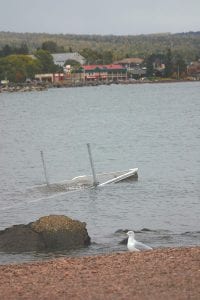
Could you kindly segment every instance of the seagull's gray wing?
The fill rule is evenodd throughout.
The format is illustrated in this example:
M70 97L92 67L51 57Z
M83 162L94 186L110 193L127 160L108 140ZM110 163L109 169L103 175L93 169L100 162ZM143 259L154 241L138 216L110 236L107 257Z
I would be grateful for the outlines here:
M140 250L152 250L152 248L151 247L144 244L140 242L136 241L135 242L135 248L139 249Z

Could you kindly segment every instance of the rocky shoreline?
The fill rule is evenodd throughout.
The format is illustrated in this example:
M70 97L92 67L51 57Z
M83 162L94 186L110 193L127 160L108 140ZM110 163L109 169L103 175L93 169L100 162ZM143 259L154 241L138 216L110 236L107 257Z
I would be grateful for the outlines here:
M188 80L181 80L168 79L164 80L153 80L155 81L147 80L128 80L124 81L104 82L100 81L82 82L58 82L52 83L44 82L31 84L31 83L16 84L12 84L5 86L0 86L0 93L3 92L7 92L11 93L16 92L25 92L40 91L47 90L51 88L64 88L75 87L96 86L104 85L121 84L125 85L136 84L142 84L149 83L153 84L157 83L168 83L189 82L194 82L196 81Z
M23 92L40 91L47 90L49 86L48 84L44 83L40 84L12 84L4 86L0 86L0 93L7 92L11 93L16 92Z
M141 252L127 252L77 258L61 258L44 262L40 262L8 265L0 265L0 290L1 300L34 299L82 299L101 300L111 299L116 300L120 299L129 300L139 299L158 300L176 299L183 300L189 299L198 300L200 293L200 247L189 247L187 248L170 248Z

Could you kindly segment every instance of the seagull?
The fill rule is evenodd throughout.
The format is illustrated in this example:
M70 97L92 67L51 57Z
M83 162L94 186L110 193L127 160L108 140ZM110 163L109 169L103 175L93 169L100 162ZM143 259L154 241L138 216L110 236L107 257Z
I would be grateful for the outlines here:
M142 243L135 240L135 235L133 231L129 231L126 233L128 236L128 240L127 247L129 251L134 252L132 251L148 250L152 250L152 248Z

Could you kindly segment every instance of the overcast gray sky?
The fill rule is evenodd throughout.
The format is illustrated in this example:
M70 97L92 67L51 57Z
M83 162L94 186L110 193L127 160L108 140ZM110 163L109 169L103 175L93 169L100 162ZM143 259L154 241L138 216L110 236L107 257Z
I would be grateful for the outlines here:
M0 0L0 31L25 32L69 33L76 34L99 34L130 35L154 33L169 32L174 33L179 32L196 31L200 31L200 0Z

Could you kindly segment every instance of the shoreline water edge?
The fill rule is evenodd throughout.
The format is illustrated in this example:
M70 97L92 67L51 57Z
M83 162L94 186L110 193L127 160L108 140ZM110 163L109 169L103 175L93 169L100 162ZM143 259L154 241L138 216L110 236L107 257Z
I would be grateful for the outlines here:
M59 258L43 262L39 262L16 264L0 265L0 291L1 299L60 299L124 299L128 300L141 299L139 300L148 299L152 300L163 299L179 299L184 300L189 299L198 300L200 293L200 247L185 247L183 248L171 248L159 249L141 252L124 252L74 258Z
M85 82L87 81L81 82L82 81L75 82L77 81L69 82L57 82L53 83L47 82L42 82L24 83L16 84L0 85L0 93L5 92L25 92L40 91L47 90L51 88L64 88L79 87L83 87L107 85L107 86L115 84L117 85L119 84L123 85L138 84L145 84L150 83L148 84L169 83L173 83L194 82L200 82L197 80L179 80L173 79L151 80L145 79L143 80L132 80L112 81L108 82L104 81L91 81Z

